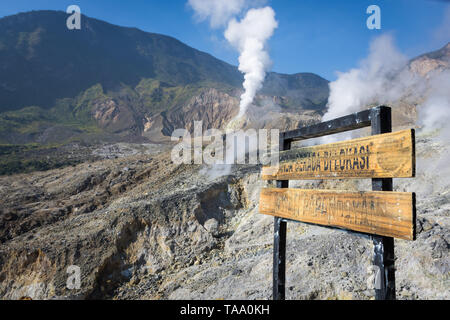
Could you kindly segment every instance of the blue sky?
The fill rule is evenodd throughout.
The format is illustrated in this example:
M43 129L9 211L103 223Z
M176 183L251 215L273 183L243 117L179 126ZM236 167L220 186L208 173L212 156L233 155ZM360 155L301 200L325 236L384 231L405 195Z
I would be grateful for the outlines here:
M275 10L279 26L269 44L274 71L283 73L314 72L330 80L336 79L336 71L344 71L357 66L358 62L366 56L370 42L373 38L383 33L393 34L397 45L404 54L411 57L440 48L450 41L450 1L440 0L304 0L269 0L265 2ZM223 30L210 30L208 22L199 22L194 18L192 9L186 4L187 0L172 0L168 1L154 0L31 0L0 1L0 17L26 11L42 9L65 10L71 4L79 5L83 14L118 25L136 27L145 31L170 35L197 49L207 52L233 65L237 65L238 53L233 50L223 38ZM369 30L366 26L366 8L373 3L381 8L381 30Z

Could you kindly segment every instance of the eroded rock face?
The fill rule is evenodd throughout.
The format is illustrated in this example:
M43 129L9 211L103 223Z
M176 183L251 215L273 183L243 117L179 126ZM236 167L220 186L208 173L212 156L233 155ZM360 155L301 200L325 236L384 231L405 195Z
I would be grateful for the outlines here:
M128 157L82 164L76 167L0 178L2 233L0 248L0 296L4 299L16 299L26 296L35 299L199 299L270 299L272 290L272 263L273 217L258 214L259 191L266 184L259 178L260 167L246 165L232 168L230 175L211 179L196 165L174 166L168 153L156 155L133 155ZM429 157L446 154L445 147L438 142L417 137L418 174L415 179L395 179L394 184L397 191L417 191L418 236L416 242L396 240L397 295L398 299L448 299L450 206L447 181L437 179L442 172L436 167L424 167ZM297 223L288 223L287 272L287 299L372 299L374 292L368 280L372 272L371 265L373 245L368 237L353 233ZM313 188L338 188L350 190L370 190L370 180L330 181L291 182L290 187ZM67 268L72 265L80 266L81 289L69 290L66 286Z
M225 131L232 120L234 120L239 111L239 99L240 93L237 89L235 92L225 93L213 88L203 90L200 94L193 96L188 103L178 108L153 116L146 116L143 122L144 129L142 135L147 138L153 141L167 141L170 137L173 131L177 129L186 129L192 134L194 131L194 121L201 121L203 133L210 129L216 129ZM247 111L245 118L240 121L238 129L260 129L258 128L290 130L320 121L320 114L318 110L298 109L284 109L276 104L287 97L275 97L259 95L257 105L251 105Z
M213 128L219 129L224 128L229 121L239 112L239 101L237 98L212 88L204 90L198 95L193 97L189 102L189 103L176 110L170 111L164 116L164 127L161 132L169 137L174 129L182 128L192 132L194 128L194 121L202 121L203 125L202 129L205 130Z
M420 75L424 77L426 76L432 71L438 70L442 70L448 68L449 66L448 62L435 59L424 58L420 58L418 59L413 61L410 66L411 71Z
M450 43L439 50L434 52L423 55L411 61L410 66L411 71L418 74L423 77L427 77L430 72L439 72L449 68L450 66Z
M26 295L36 299L67 297L88 298L99 298L112 297L116 289L124 283L135 282L143 275L159 275L163 271L195 263L199 258L218 246L217 237L221 237L222 226L231 213L244 205L235 195L233 182L224 180L211 183L204 183L192 177L193 169L171 166L169 155L165 154L152 160L139 158L127 159L125 168L124 160L108 161L77 167L75 171L64 169L42 175L23 176L20 182L8 189L2 187L2 193L9 194L8 203L16 203L8 210L16 212L15 224L9 223L11 214L2 213L2 218L6 217L2 230L6 230L2 237L0 273L0 293L3 298L19 298ZM73 293L66 288L67 268L70 264L80 266L82 273L82 288ZM18 193L20 188L26 195L25 184L29 183L38 190L31 191L30 204ZM38 214L45 202L46 215ZM217 221L215 226L211 227L211 220ZM64 212L58 206L68 208Z
M95 107L93 111L93 115L94 119L98 122L99 126L103 127L110 121L117 121L117 117L118 109L114 100L110 99L107 100L102 102L95 105Z
M117 102L112 99L106 99L105 101L101 101L93 104L92 116L96 121L98 126L103 129L107 130L107 132L118 134L135 135L140 133L142 129L140 123L136 120L139 118L139 114L134 110L129 102L124 99Z

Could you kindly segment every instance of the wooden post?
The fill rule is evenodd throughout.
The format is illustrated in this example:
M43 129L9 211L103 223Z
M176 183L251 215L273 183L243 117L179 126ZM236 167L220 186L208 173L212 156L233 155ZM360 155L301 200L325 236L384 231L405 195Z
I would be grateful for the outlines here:
M285 300L286 239L286 224L288 220L295 220L332 227L337 227L364 232L370 232L374 247L373 263L376 267L375 290L375 299L380 300L395 300L395 266L394 237L411 240L415 240L416 231L415 226L416 222L415 193L397 193L399 197L396 201L402 198L406 209L395 212L402 215L394 224L398 230L386 228L386 217L381 215L380 219L385 221L380 226L376 225L377 221L373 219L364 222L375 224L380 230L364 230L363 223L355 225L348 221L334 220L330 222L311 213L311 208L305 207L300 210L292 210L292 196L298 201L299 197L307 197L312 191L301 190L291 191L278 188L289 188L289 179L329 179L338 177L327 174L324 166L322 176L316 172L314 176L304 170L305 159L322 161L325 154L319 147L301 148L295 151L283 152L285 168L275 171L263 169L262 179L275 180L278 190L272 189L261 192L260 207L261 213L274 215L273 295L274 300ZM400 163L399 170L395 170L396 162L382 153L393 154L382 150L392 143L393 139L380 142L376 148L376 161L380 167L373 168L375 173L369 175L363 174L354 175L355 168L350 161L347 169L347 159L344 166L340 163L340 170L349 170L353 172L340 172L344 176L358 178L372 178L372 191L389 191L387 192L368 192L359 194L358 198L370 196L377 198L384 195L385 200L396 196L393 190L392 177L415 177L415 160L414 129L407 134L399 132L395 135L404 134L404 143L399 143L396 149ZM372 130L372 135L388 134L392 131L391 108L384 106L380 106L332 120L280 133L280 151L290 150L292 142L307 139L348 131L370 126ZM356 170L366 169L360 162L356 162ZM275 207L274 202L281 193L283 196L282 201L278 201ZM375 156L369 153L364 163L369 167L369 156ZM292 160L302 158L303 163L299 164ZM331 197L343 196L336 192ZM348 191L344 196L353 197ZM354 138L353 143L362 142ZM322 168L317 165L313 171ZM334 152L332 156L343 154ZM316 193L324 192L316 189ZM289 203L283 206L283 201ZM344 150L343 157L347 155Z
M286 236L287 222L279 217L274 217L274 238L273 261L273 300L285 300L285 287L286 253ZM280 133L279 146L280 151L288 150L291 148L291 144L290 140L285 140L283 133ZM277 179L276 184L277 188L289 188L289 180L281 181Z
M375 292L375 300L395 300L395 268L394 263L395 259L394 250L394 240L392 237L388 237L373 235L372 238L374 246L374 250L373 263L376 267ZM373 135L392 132L391 108L383 106L375 108L371 109L371 127ZM372 179L372 191L393 191L393 185L392 178Z

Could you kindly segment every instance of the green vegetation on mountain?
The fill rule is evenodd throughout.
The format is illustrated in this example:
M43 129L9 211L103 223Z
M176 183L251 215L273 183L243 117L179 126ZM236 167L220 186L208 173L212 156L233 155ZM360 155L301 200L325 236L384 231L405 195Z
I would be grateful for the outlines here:
M101 84L106 91L115 90L123 84L134 87L144 78L153 78L175 85L184 85L196 83L220 83L233 86L239 86L242 80L242 76L235 67L227 64L207 54L194 49L173 38L158 34L144 32L135 28L128 28L112 25L105 22L83 16L81 30L67 30L65 23L67 13L54 11L34 11L10 16L0 19L0 104L0 111L16 110L28 105L38 105L46 109L51 108L58 99L72 97L97 84Z
M174 127L185 124L203 116L213 121L215 125L223 125L231 115L233 106L237 107L242 88L243 76L236 67L219 60L208 54L192 48L169 36L145 32L135 28L120 27L95 19L83 16L81 30L68 30L66 26L67 13L55 11L33 11L0 18L0 163L3 169L0 174L50 168L77 162L60 154L56 151L66 144L90 144L122 142L142 142L155 136L170 134ZM273 99L284 111L295 112L304 109L319 111L324 110L328 95L328 81L314 74L285 75L269 72L260 96L255 101L257 106L267 98ZM214 110L219 102L227 104L226 111ZM61 159L52 164L52 155L56 152ZM148 128L149 132L144 138L144 133Z

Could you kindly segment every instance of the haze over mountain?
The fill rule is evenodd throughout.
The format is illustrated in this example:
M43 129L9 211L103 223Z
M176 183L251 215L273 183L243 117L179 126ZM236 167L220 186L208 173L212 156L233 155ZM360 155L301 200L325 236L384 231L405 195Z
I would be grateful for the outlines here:
M66 26L67 13L55 11L33 11L1 18L0 26L0 112L24 110L0 114L0 143L15 143L65 141L77 136L84 140L97 139L102 140L135 140L144 136L151 137L170 134L172 129L181 125L189 125L187 120L204 120L207 127L221 127L234 115L242 88L243 77L236 67L219 60L208 54L192 48L169 36L145 32L135 28L120 27L82 15L81 30L68 30ZM258 101L265 96L276 101L286 111L314 110L322 113L328 97L328 81L314 74L304 73L289 75L269 73Z

